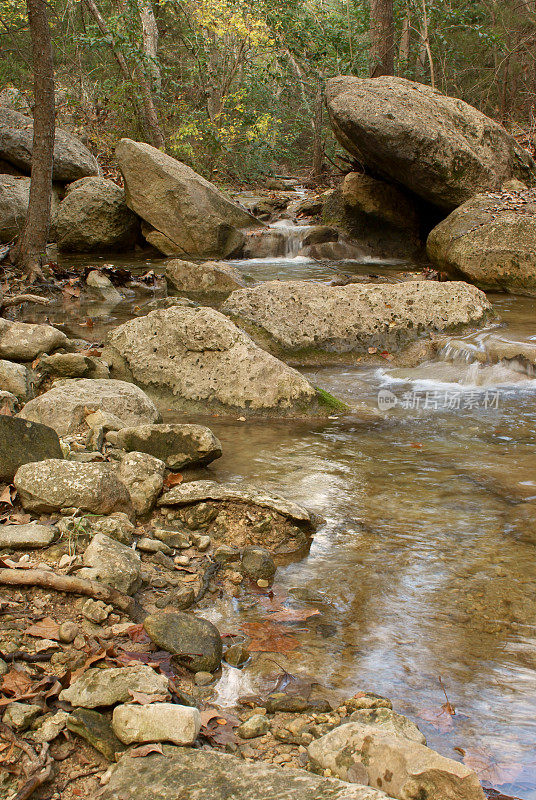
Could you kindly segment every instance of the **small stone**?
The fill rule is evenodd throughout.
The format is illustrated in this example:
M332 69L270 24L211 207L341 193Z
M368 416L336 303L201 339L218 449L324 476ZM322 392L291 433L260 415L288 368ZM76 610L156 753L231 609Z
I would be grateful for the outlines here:
M50 525L41 525L33 523L31 524L11 524L0 526L0 548L6 548L14 550L19 549L26 549L48 547L54 540L58 532L57 527Z
M58 567L60 569L65 569L71 566L76 559L76 555L70 555L66 553L59 558Z
M86 647L85 646L86 642L85 638L82 634L78 634L73 641L73 645L77 650L81 650Z
M240 559L240 551L234 548L224 544L219 546L214 550L213 557L216 562L223 564L225 564L237 561Z
M173 593L172 600L174 605L181 610L190 607L194 601L195 597L195 593L193 587L180 586Z
M92 622L98 625L104 622L114 607L110 606L99 600L97 601L89 597L83 604L81 610L83 615Z
M253 715L235 730L242 739L250 739L262 736L268 732L270 725L266 716L260 715Z
M66 621L60 624L58 634L59 638L62 643L69 643L73 642L76 638L79 632L79 628L77 624L71 621Z
M194 677L194 681L196 685L201 686L206 686L213 682L214 679L212 674L209 672L201 671L195 673Z
M33 704L26 704L18 702L11 702L8 706L3 716L3 722L13 728L22 731L27 729L36 718L40 716L43 712L40 706Z
M179 566L187 566L189 565L191 560L188 556L184 555L179 555L174 558L174 560L175 564Z
M128 744L135 742L169 741L179 745L191 745L195 742L201 726L201 719L199 711L195 708L168 703L156 703L142 706L136 705L120 705L113 710L112 725L114 732L123 743Z
M37 742L42 744L54 740L65 728L69 715L67 712L60 710L53 715L46 717L44 721L35 732L32 733L32 739Z
M259 579L270 581L272 580L276 570L275 564L271 554L266 548L256 547L246 547L242 554L242 567L246 575L256 580Z
M268 588L270 585L270 581L269 581L265 579L258 579L257 582L257 586L260 588Z
M4 676L8 671L9 673L9 666L4 660L0 658L0 677Z
M179 549L187 549L190 545L190 535L183 531L174 530L168 529L156 528L153 532L154 537L168 545L169 547Z
M147 537L141 537L137 543L137 549L150 553L162 552L167 555L171 555L173 551L166 543Z
M34 649L36 653L44 652L53 649L57 649L59 645L57 642L49 639L41 639L36 641L34 645Z
M232 666L239 668L246 664L250 657L250 654L246 647L242 644L235 644L227 649L224 656L225 661Z
M160 612L147 616L143 624L148 635L157 646L175 655L181 664L194 672L203 671L215 672L220 666L222 654L222 641L218 630L213 624L201 618L182 612Z
M210 546L211 540L210 536L206 535L200 535L192 534L192 539L193 543L198 550L202 552L206 551Z

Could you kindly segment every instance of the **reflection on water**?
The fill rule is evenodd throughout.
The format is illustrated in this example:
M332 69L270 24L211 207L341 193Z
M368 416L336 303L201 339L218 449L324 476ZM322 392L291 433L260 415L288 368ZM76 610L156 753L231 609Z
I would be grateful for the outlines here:
M413 406L399 402L376 423L361 423L353 419L309 423L290 421L238 421L211 417L208 423L222 440L224 456L210 468L217 480L245 480L282 494L313 509L326 519L306 559L278 569L277 586L283 593L298 587L322 594L321 616L299 627L300 648L287 656L292 666L347 694L363 688L392 697L396 709L413 717L423 729L431 746L448 756L460 758L454 748L483 748L502 764L514 765L503 792L536 799L536 584L535 580L536 542L536 381L503 364L491 365L437 361L412 369L382 368L329 368L306 373L313 381L343 399L376 408L379 389L387 387L399 401L404 393L458 391L465 397L497 390L498 405L473 404ZM536 300L501 295L491 297L504 321L492 331L506 340L535 341ZM315 264L291 262L247 266L255 279L287 277L331 278L331 271ZM145 313L149 295L125 302L94 328L78 328L78 335L95 338L130 314ZM263 619L259 609L237 605L220 611L229 629L237 619ZM458 712L454 718L429 723L444 701L439 676ZM237 673L228 669L218 690L226 702L237 694ZM521 500L530 502L524 528L515 525ZM374 271L393 272L392 264ZM74 310L68 327L76 327ZM59 321L53 308L48 316Z

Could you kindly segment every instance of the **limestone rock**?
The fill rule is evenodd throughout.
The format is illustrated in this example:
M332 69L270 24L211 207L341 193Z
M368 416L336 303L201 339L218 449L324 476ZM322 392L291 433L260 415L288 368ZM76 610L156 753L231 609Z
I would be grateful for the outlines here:
M276 569L273 559L269 551L261 547L249 547L244 549L241 560L242 564L242 568L247 575L256 580L259 579L272 580L275 573Z
M147 144L122 138L115 152L125 181L127 205L161 235L154 238L147 234L148 240L168 254L176 254L192 258L224 258L240 248L244 240L241 229L260 225L249 213L236 205L214 186L181 162ZM162 236L166 238L162 247Z
M484 794L477 775L463 764L444 757L427 747L403 737L393 736L374 726L348 722L309 744L308 752L313 765L319 770L330 769L334 775L351 782L354 767L361 773L361 767L365 767L371 787L382 789L391 797L404 800L408 798L425 797L429 800L484 800Z
M34 704L28 704L15 701L9 704L3 715L3 722L16 730L22 731L29 727L32 722L43 713L41 706Z
M118 739L114 733L110 722L103 714L88 709L78 708L69 715L66 726L68 730L77 734L105 756L110 761L116 761L116 754L121 754L125 749L123 743Z
M363 709L354 711L349 718L350 722L357 723L361 725L371 725L382 729L387 733L398 736L402 736L418 743L426 745L426 739L417 726L408 718L395 712L391 709L387 708L379 708L375 709Z
M267 336L274 349L282 348L285 353L299 353L301 360L311 358L316 354L331 354L335 357L348 353L366 354L371 346L381 351L396 352L425 334L451 331L471 325L481 325L491 311L491 306L484 294L471 285L461 282L440 283L433 281L417 281L395 284L351 284L344 286L332 286L306 281L267 281L254 288L238 290L227 299L221 310L246 323L253 324Z
M60 693L60 700L68 702L77 707L92 708L103 706L109 706L126 702L131 699L130 691L135 691L150 695L160 696L168 692L168 679L163 675L156 673L151 667L144 665L135 666L103 669L95 668L88 669L67 688Z
M27 212L29 195L30 179L26 177L18 177L10 175L0 174L0 243L8 243L17 237L23 228Z
M52 222L54 237L60 251L81 252L107 251L133 249L139 234L139 222L136 216L126 205L124 190L111 181L101 177L84 177L68 185L66 196L56 210Z
M112 373L131 379L172 403L175 408L192 411L231 411L252 414L314 413L318 409L315 390L299 373L257 347L250 338L220 313L210 308L173 307L165 310L155 311L121 325L110 334L103 356L112 364Z
M0 360L0 389L14 394L20 401L25 402L32 398L35 393L35 388L36 376L33 371L24 365L4 360Z
M34 523L28 524L10 524L0 526L0 548L7 548L12 550L23 549L41 548L49 546L54 540L58 532L57 527L50 525L41 525Z
M107 366L102 360L98 359L78 353L58 353L48 356L42 356L39 361L39 368L41 372L63 378L107 378L109 371Z
M199 264L178 259L172 259L166 263L165 274L168 283L180 292L196 296L227 296L234 290L245 286L245 282L239 270L229 264L222 262L204 262Z
M495 190L512 177L531 183L536 179L536 165L530 156L503 127L460 99L446 96L428 86L401 78L391 77L363 79L352 76L338 76L327 81L326 100L332 126L338 141L368 170L404 186L434 205L450 210L463 203L479 191Z
M114 769L110 781L101 795L101 800L174 800L182 794L188 796L188 800L219 800L224 797L240 800L386 800L387 795L370 787L347 784L333 778L321 778L299 769L285 769L262 761L248 762L218 751L176 747L164 745L164 755L152 754L144 758L132 759L128 754L122 758Z
M90 536L101 533L126 545L130 545L133 540L133 534L136 529L125 512L116 512L108 516L104 516L93 518L89 517L84 520L85 528Z
M153 642L161 649L166 650L176 656L178 661L193 672L202 671L214 672L219 668L222 656L222 641L218 630L212 623L188 613L178 612L158 612L146 617L143 624L147 633Z
M0 358L18 361L32 361L39 355L53 351L67 342L67 338L64 333L49 325L43 324L34 324L19 322L13 322L0 317Z
M0 106L0 157L30 175L33 141L33 119L13 110ZM82 143L78 138L56 127L55 135L53 179L57 181L70 182L86 176L98 175L99 169L96 159Z
M157 422L161 416L154 404L140 388L124 381L100 379L68 379L55 382L53 388L28 403L18 416L37 422L43 422L56 430L59 436L65 436L76 431L84 421L88 411L100 411L112 413L129 425Z
M141 562L139 556L130 548L117 541L99 533L94 536L84 553L83 562L86 568L79 571L80 577L88 577L99 581L110 587L128 595L135 593L140 587L142 582L141 573Z
M135 511L141 515L148 513L154 506L162 491L165 466L164 462L157 458L144 452L129 452L123 457L119 470L119 478L127 488Z
M74 508L96 514L109 514L116 511L131 512L130 497L126 488L119 480L113 467L105 463L80 463L58 459L49 459L34 463L28 463L19 468L13 479L23 506L28 511L43 513L51 512L66 508Z
M270 727L269 721L266 716L259 714L255 714L243 723L237 728L237 733L240 738L245 739L250 739L262 736L267 733Z
M222 453L221 445L210 429L202 425L190 424L164 424L148 425L124 428L107 438L118 447L127 451L136 451L149 454L163 461L168 469L179 470L188 466L198 466L205 465L220 457Z
M19 468L23 465L50 459L62 458L62 452L58 436L53 429L45 425L1 414L0 419L0 480L10 483Z
M467 280L485 290L500 291L524 295L536 296L536 190L526 190L515 192L513 198L511 193L493 193L477 195L463 204L432 230L427 240L427 250L430 260L441 270L456 276L462 276Z
M112 724L114 732L123 743L128 744L135 742L171 742L177 745L191 745L195 742L201 726L200 712L196 708L169 703L152 703L145 705L121 705L114 708Z

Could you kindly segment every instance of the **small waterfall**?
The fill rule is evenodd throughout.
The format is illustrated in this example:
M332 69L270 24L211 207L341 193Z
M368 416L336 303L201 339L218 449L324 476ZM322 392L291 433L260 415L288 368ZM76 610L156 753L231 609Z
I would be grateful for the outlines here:
M280 220L269 227L271 231L276 231L281 245L281 255L286 258L294 258L298 256L299 252L303 245L303 241L307 233L311 230L312 226L308 225L301 225L303 226L294 225L284 220Z
M489 367L500 367L511 372L517 373L531 379L536 378L536 346L531 343L502 339L495 335L487 333L480 333L470 339L452 339L445 343L438 353L439 359L450 363L464 365L474 365L472 372L475 376L479 368Z
M299 254L306 236L311 230L313 226L307 225L294 225L286 220L280 220L262 230L248 235L243 254L246 259L276 259L293 260L301 257Z

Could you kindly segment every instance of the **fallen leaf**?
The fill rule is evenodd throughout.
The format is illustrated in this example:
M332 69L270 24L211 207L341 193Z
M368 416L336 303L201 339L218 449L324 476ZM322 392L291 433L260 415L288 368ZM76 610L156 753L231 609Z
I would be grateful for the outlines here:
M148 643L150 640L148 636L142 623L136 625L132 625L126 632L129 637L133 642L138 643Z
M1 687L2 692L5 694L19 695L27 693L32 687L33 681L29 673L11 666L11 669L4 675Z
M0 415L11 416L13 416L13 413L9 404L8 400L6 399L0 409Z
M128 752L131 758L143 758L152 753L156 753L164 755L163 750L161 744L154 743L150 743L134 748Z
M210 709L206 709L200 712L201 722L202 727L207 726L209 722L213 719L217 718L221 712L215 709L211 708Z
M182 483L183 481L183 475L179 473L169 473L164 480L163 485L165 489L170 489Z
M274 613L271 613L268 618L268 622L277 622L281 623L290 622L300 622L305 621L311 617L320 614L318 609L313 608L311 609L304 609L300 610L290 609L283 609Z
M49 617L46 617L28 628L23 632L26 634L37 638L48 639L59 641L59 624Z
M299 640L286 632L275 624L270 624L268 621L259 623L243 623L242 627L250 639L250 641L247 647L250 652L263 652L280 653L289 652L299 647Z
M6 504L11 506L13 505L13 501L16 495L16 491L14 487L8 484L0 494L0 504Z
M442 733L445 733L449 731L453 728L453 715L447 711L445 711L443 707L424 709L416 714L422 719L432 724L436 729Z
M501 763L496 761L491 753L481 746L473 749L466 749L463 758L463 762L476 773L479 779L499 786L513 782L519 775L522 770L522 765L514 762L509 762Z
M165 702L169 700L169 699L167 694L157 695L151 695L141 692L136 691L129 689L129 693L131 696L131 703L135 704L146 705L150 704L154 702Z

